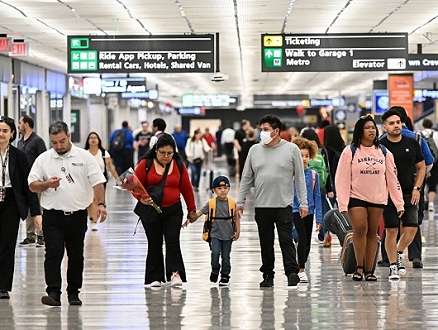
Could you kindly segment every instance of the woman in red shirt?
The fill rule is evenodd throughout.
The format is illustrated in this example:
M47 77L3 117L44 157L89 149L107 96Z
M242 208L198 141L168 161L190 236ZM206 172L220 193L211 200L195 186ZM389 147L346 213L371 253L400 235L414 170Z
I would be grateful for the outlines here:
M182 194L187 205L187 210L190 217L195 216L196 208L193 192L187 169L181 162L180 156L176 151L175 141L170 134L163 134L140 162L134 172L146 189L152 185L157 185L161 180L167 165L169 164L169 169L163 190L161 207L162 213L158 214L158 220L151 223L142 220L148 242L148 252L146 260L145 284L151 287L160 287L163 282L170 281L172 286L181 286L186 280L186 275L180 247L180 233L183 216L182 204L180 195ZM153 201L149 198L138 197L139 201L147 205L151 205ZM163 250L163 235L166 242L166 259L164 263ZM152 160L151 168L147 171L146 167L148 158Z

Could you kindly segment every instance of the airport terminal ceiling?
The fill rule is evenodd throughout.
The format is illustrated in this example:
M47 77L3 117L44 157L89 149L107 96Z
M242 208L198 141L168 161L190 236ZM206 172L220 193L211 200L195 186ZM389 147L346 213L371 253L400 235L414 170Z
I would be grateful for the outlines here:
M179 105L181 94L188 93L241 95L242 106L251 107L253 94L306 94L319 98L363 94L371 90L372 80L385 80L391 71L329 72L262 72L262 34L322 34L408 33L408 54L416 54L420 43L424 54L438 54L438 1L434 0L216 0L96 0L92 1L80 0L0 0L0 34L29 43L29 55L19 59L67 74L67 37L78 35L108 36L137 35L147 36L195 34L219 34L220 72L229 76L228 80L221 82L211 82L211 73L132 73L131 76L146 76L148 87L152 88L158 83L161 99ZM431 77L416 84L415 88L431 88L438 78Z

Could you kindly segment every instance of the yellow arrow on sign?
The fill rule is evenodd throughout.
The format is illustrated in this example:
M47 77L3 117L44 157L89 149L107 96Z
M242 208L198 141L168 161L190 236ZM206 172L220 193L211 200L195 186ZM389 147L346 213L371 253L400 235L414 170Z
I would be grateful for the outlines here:
M263 37L263 45L266 47L281 47L283 44L283 37L280 35L268 35Z

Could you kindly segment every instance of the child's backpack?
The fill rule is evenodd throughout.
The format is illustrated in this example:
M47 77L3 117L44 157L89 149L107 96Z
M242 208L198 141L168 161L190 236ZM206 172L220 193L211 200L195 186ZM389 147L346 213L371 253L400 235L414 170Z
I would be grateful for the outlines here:
M124 149L125 143L125 131L122 129L121 129L117 131L110 145L110 149L113 151L120 151Z
M434 132L432 130L431 134L426 137L424 134L420 133L423 138L425 139L434 158L434 162L435 164L438 160L437 158L438 156L438 148L433 138L433 136Z
M228 198L228 203L229 213L228 211L229 217L216 217L216 197L209 199L208 206L209 212L205 215L205 219L203 229L202 239L210 244L211 239L211 235L210 237L212 223L217 219L226 220L230 220L233 227L233 231L235 231L235 222L236 202L234 199Z
M327 169L325 161L323 156L322 155L322 149L318 148L318 153L317 155L313 160L309 161L308 168L314 170L318 173L320 187L322 188L325 187L329 173Z

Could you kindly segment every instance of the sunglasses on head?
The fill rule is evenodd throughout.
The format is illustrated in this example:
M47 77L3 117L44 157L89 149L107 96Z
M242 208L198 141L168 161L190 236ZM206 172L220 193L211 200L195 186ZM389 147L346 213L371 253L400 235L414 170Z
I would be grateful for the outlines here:
M362 116L361 115L360 120L370 119L373 119L373 117L369 115L364 115L366 116Z

